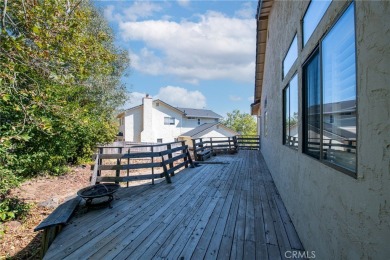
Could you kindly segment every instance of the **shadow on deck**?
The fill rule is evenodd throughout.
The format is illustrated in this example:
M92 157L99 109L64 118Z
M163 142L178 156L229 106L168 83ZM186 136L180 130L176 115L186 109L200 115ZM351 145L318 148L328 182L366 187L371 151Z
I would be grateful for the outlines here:
M164 182L153 185L147 185L120 189L116 194L116 198L112 204L113 208L93 210L76 215L53 242L45 256L45 259L144 259L158 258L177 259L272 259L285 258L285 251L304 251L303 247L284 206L261 154L259 151L241 151L235 155L219 155L211 159L215 161L224 162L224 164L205 164L199 167L185 169L173 177L171 185Z

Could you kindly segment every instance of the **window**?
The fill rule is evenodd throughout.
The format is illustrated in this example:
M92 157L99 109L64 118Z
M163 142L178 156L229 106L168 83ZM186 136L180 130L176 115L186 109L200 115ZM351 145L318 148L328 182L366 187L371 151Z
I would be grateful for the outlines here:
M158 138L157 141L157 143L162 143L163 141L163 139L162 138Z
M175 118L173 117L164 117L164 125L175 125Z
M283 61L283 78L286 76L289 71L296 60L298 56L298 49L297 40L297 36L295 35L293 40Z
M305 96L304 115L304 152L322 161L330 164L336 168L346 169L348 173L356 173L356 57L354 22L354 4L352 3L325 37L320 44L320 48L316 50L303 68Z
M198 125L200 125L201 121L202 120L198 118Z
M334 123L334 119L333 115L329 115L329 123Z
M321 123L320 114L321 97L320 90L319 53L320 52L316 51L311 58L304 67L303 69L305 92L305 99L304 126L304 152L313 157L320 159L320 134L321 130L320 121Z
M329 6L331 2L331 0L312 0L304 16L303 21L303 45L305 45L316 28Z
M284 144L292 147L296 149L298 148L298 77L299 76L295 75L290 82L288 86L284 89L283 93L284 107Z

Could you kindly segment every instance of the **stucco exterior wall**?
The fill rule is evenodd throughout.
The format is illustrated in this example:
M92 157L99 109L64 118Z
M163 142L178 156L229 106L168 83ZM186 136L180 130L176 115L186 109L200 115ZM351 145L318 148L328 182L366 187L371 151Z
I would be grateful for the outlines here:
M162 139L163 143L172 142L179 136L181 130L180 128L182 120L182 114L173 110L165 105L161 103L157 107L155 103L153 105L153 113L152 117L154 130L155 134L155 139L151 139L151 141L146 142L156 142L157 139ZM164 125L164 117L171 117L175 118L175 125Z
M124 137L126 142L140 142L141 140L142 124L143 119L142 118L143 115L141 106L127 111L126 111L124 119L124 128L122 132L124 133Z
M125 141L130 142L157 142L157 139L162 139L162 142L173 142L181 134L189 131L199 126L198 123L198 118L194 119L189 119L182 114L181 112L170 107L161 102L155 102L150 98L144 98L143 102L144 102L143 106L136 107L132 109L127 110L125 114L124 125L120 127L120 131L124 133ZM164 117L171 117L175 118L175 125L164 125ZM216 119L200 118L200 124L209 123L214 123Z
M336 21L338 17L347 6L347 2L333 1L325 15L305 47L302 49L302 37L301 21L309 2L287 1L275 1L269 17L267 50L265 60L263 87L261 102L261 149L278 189L302 241L307 251L315 251L316 259L389 259L390 255L390 82L390 19L390 3L383 1L355 1L355 12L357 60L358 144L357 166L358 178L356 179L332 168L302 153L302 140L297 151L282 144L283 132L283 111L282 92L292 75L297 71L299 86L299 118L302 118L302 65L317 45L319 41ZM296 32L298 33L299 56L289 74L282 81L282 67L283 59ZM265 136L264 115L267 111L267 136ZM299 121L299 136L302 137L302 121Z

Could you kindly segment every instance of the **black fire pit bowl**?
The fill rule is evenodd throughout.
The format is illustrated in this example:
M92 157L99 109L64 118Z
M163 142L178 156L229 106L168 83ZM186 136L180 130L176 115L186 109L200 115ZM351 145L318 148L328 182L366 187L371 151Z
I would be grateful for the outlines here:
M111 202L113 199L113 194L120 188L120 184L104 183L102 184L98 184L87 187L82 189L77 192L77 195L81 197L86 200L86 203L87 207L98 206L108 205L111 209ZM93 199L101 198L103 197L108 197L108 199L102 201L100 199L98 203L91 204Z

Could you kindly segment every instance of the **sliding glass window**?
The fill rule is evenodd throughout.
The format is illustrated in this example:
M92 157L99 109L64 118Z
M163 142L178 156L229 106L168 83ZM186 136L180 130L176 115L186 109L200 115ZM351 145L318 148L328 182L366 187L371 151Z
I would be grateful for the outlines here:
M327 161L348 169L352 171L356 171L356 57L354 21L354 7L353 3L346 11L326 37L322 43L322 53L323 95L323 128L324 136L323 149L327 152L323 154L323 159Z
M284 98L284 144L298 150L298 77L296 74L291 80L288 85L284 90L283 94Z
M356 61L356 57L354 15L354 2L347 9L327 35L320 43L320 48L314 52L312 56L306 63L303 69L304 81L304 97L305 101L304 108L304 138L303 151L307 154L328 163L354 173L356 172Z
M295 35L291 44L289 48L283 61L283 78L285 77L290 70L296 60L298 56L298 51L297 36Z
M306 64L303 70L305 93L304 131L304 140L303 151L308 154L320 160L321 125L321 106L320 73L319 52L317 50Z
M302 24L303 26L303 45L305 45L321 20L322 18L329 6L332 1L330 0L312 0L304 16Z

